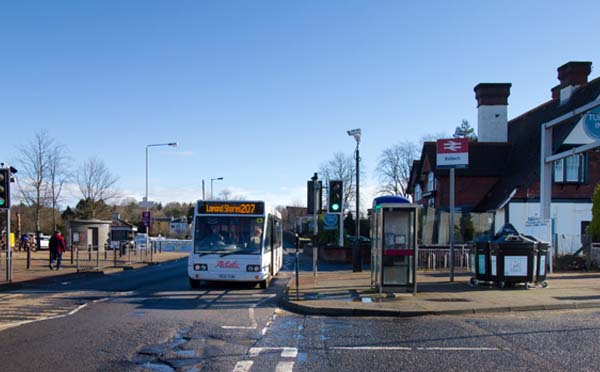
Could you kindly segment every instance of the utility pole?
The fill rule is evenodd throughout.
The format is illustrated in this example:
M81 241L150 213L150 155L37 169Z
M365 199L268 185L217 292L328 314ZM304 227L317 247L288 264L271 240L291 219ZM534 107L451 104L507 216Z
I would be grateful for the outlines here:
M352 260L353 272L362 272L362 257L360 247L360 210L359 173L360 172L359 168L360 160L359 147L361 136L361 129L359 128L351 130L347 131L348 136L353 136L356 142L355 156L356 164L356 232L355 241L353 246L352 253Z

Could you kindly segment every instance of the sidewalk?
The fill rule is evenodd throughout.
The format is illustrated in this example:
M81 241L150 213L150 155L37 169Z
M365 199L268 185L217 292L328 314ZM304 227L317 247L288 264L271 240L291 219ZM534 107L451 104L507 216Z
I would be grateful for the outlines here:
M112 267L110 252L107 261L100 262L104 266L97 270L91 268L95 263L95 252L91 263L88 263L87 256L82 254L82 265L87 265L90 269L85 271L77 272L76 261L71 264L70 251L63 254L62 266L60 271L49 269L49 253L46 249L41 251L31 252L31 265L30 269L26 269L27 259L27 252L13 252L13 268L12 283L7 282L6 271L6 252L1 252L0 261L0 291L13 288L20 287L24 285L37 285L49 282L61 281L67 278L72 278L80 276L114 273L129 269L133 269L147 266L153 264L174 260L188 256L190 252L165 252L153 254L152 262L149 262L149 256L146 263L138 263L126 264L120 267Z
M494 286L485 285L473 286L469 285L470 273L463 271L456 272L454 283L450 283L448 272L419 271L417 275L418 294L406 293L385 293L381 294L370 286L370 272L368 267L363 268L363 272L353 273L349 265L325 264L314 278L312 271L301 271L299 283L299 300L296 299L295 273L291 273L286 295L282 300L282 306L290 311L310 315L349 316L396 316L400 317L428 315L489 313L497 312L595 308L600 308L600 273L563 273L548 275L548 288L539 287L527 289L522 285L517 285L513 288L500 289ZM300 265L306 270L306 263Z

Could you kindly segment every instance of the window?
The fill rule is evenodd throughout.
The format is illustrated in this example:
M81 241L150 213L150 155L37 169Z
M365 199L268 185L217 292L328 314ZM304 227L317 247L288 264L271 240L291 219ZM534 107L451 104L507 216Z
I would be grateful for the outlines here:
M427 191L433 191L435 188L435 179L433 171L428 173L427 184Z
M415 201L414 199L415 202L421 200L422 198L422 193L421 186L417 184L415 187L414 197Z
M554 166L554 183L585 183L585 174L586 154L578 154L566 158L555 161Z

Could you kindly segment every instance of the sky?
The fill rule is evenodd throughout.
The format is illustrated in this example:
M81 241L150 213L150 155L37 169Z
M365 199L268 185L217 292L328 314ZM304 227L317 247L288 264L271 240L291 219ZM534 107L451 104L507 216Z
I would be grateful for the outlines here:
M15 164L19 149L43 131L65 147L73 171L91 156L101 159L118 179L116 186L123 196L141 200L145 192L145 149L148 144L178 142L178 147L150 147L149 176L149 200L191 202L201 198L203 179L210 194L210 178L224 177L214 183L215 196L224 189L248 199L264 199L276 205L306 204L306 181L336 152L352 155L356 143L345 131L361 127L362 205L369 204L378 183L375 170L381 151L403 141L419 142L423 136L444 133L451 135L464 118L477 127L477 111L473 87L482 82L512 82L508 111L510 119L550 99L550 89L558 84L556 68L569 61L588 61L600 65L600 35L593 15L600 13L599 1L573 1L566 8L564 1L338 1L121 1L43 1L0 2L0 124L4 138L0 145L0 161ZM64 204L73 204L78 198L76 187L70 186ZM593 68L590 79L599 76Z

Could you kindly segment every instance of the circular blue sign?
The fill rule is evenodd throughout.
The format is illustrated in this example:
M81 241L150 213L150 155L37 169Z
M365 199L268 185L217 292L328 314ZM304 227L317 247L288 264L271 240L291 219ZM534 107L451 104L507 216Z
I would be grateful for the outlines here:
M584 130L586 134L590 137L594 139L600 140L600 107L594 109L590 111L585 115L584 124Z
M328 213L324 215L323 221L326 226L333 226L337 225L338 219L338 218L337 214L329 213Z

